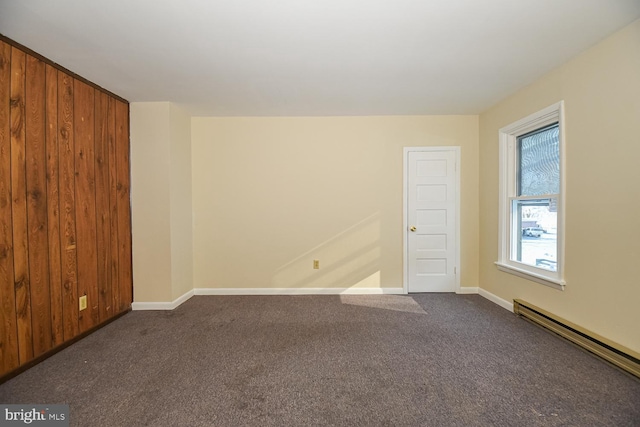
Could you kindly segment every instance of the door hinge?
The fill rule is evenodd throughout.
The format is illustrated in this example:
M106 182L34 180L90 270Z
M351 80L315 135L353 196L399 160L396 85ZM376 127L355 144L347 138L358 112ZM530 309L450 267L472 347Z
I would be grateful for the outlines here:
M454 275L458 274L457 273L457 267L454 267Z

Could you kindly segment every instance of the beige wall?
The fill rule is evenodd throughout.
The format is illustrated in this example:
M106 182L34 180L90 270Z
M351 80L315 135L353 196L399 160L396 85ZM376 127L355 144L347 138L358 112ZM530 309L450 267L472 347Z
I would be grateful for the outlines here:
M193 288L192 196L191 143L191 117L186 111L174 104L170 104L170 143L171 165L170 175L171 225L171 261L172 299L176 299Z
M134 302L171 302L193 288L191 170L191 140L189 115L178 106L167 102L135 103L130 104L131 124L131 171L133 260L134 282Z
M194 288L255 288L402 287L402 224L403 146L461 146L462 157L461 196L461 286L475 287L478 283L478 116L423 116L416 117L236 118L192 118L193 211L194 219ZM312 259L320 259L320 270L312 270Z
M640 20L619 32L480 115L480 287L506 300L521 298L636 351L640 351L640 310L637 306L640 295ZM560 291L498 271L493 263L498 259L498 129L560 100L565 100L566 158L566 291Z
M169 103L130 103L131 126L131 189L134 302L141 301L171 301L171 258L170 209L169 174L171 158L170 151L170 133L168 120L169 110Z

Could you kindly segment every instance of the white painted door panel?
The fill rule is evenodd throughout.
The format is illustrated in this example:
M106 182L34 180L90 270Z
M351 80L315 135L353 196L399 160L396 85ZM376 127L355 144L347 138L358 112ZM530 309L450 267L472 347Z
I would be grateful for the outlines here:
M439 151L409 151L407 162L407 218L408 292L456 292L456 233L457 225L456 150L445 150Z

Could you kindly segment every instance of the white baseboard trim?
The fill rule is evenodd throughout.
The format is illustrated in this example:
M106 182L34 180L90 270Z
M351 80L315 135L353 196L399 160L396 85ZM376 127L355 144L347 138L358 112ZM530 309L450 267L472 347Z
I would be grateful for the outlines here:
M172 302L132 302L132 310L136 311L143 310L173 310L195 295L332 295L347 294L356 295L393 294L400 295L404 294L403 288L371 288L354 287L350 288L197 288L187 292ZM478 294L485 298L506 309L513 312L513 304L481 288L473 287L461 287L457 294Z
M190 290L175 300L171 302L132 302L132 310L136 311L141 310L172 310L176 308L183 303L189 299L194 295L194 290Z
M194 289L194 295L327 295L350 294L358 294L362 295L373 294L403 294L403 288L375 288L354 287L350 288L198 288Z
M132 310L136 311L145 310L173 310L195 295L334 295L347 294L356 295L393 294L400 295L404 294L403 288L369 288L356 287L352 288L196 288L187 292L172 302L132 302ZM509 311L513 312L513 304L481 288L475 287L461 287L457 294L478 294L485 298Z
M503 299L479 287L478 291L479 295L480 295L494 303L511 312L513 312L513 303Z
M136 311L143 310L173 310L186 301L195 295L327 295L350 294L354 295L381 294L403 294L403 288L369 288L356 287L352 288L196 288L187 292L172 302L132 302L132 310Z
M456 290L456 294L478 294L479 290L479 288L477 287L461 287L457 292Z

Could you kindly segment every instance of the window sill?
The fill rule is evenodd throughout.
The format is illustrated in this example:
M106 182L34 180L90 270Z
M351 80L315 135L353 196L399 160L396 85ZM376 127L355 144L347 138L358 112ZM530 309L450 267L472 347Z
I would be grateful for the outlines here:
M547 277L541 274L537 274L500 262L494 262L499 270L529 280L560 290L564 290L566 283L564 280L560 280L553 278Z

